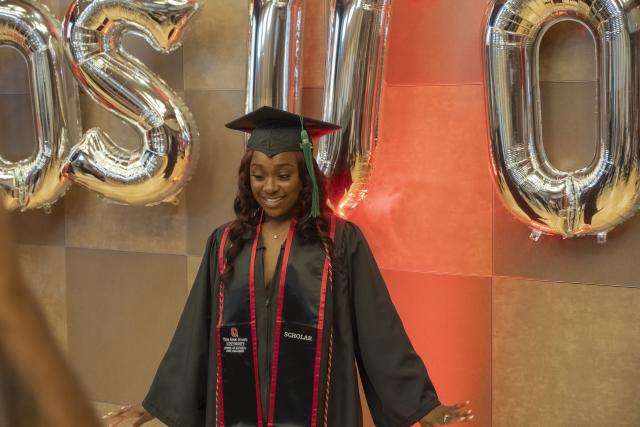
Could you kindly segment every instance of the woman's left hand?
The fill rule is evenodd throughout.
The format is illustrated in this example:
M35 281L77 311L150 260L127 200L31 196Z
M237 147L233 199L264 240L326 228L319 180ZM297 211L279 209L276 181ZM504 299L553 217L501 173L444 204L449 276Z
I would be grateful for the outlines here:
M464 410L465 406L469 405L470 401L457 403L451 406L443 405L439 405L430 412L419 422L422 427L433 427L458 423L471 421L474 417L471 409Z

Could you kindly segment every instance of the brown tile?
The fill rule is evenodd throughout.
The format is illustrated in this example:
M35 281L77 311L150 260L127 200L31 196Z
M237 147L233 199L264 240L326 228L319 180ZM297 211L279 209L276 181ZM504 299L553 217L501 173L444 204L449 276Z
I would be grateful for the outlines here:
M304 2L303 44L302 61L302 88L321 88L324 84L324 76L326 57L326 52L328 25L328 3L321 1Z
M192 255L202 255L207 238L215 228L234 218L233 203L237 190L237 176L239 163L244 151L244 136L239 132L229 130L224 127L225 123L241 115L244 111L244 91L187 91L187 100L200 127L201 137L201 153L198 168L186 190L188 216L187 233L187 252Z
M191 256L187 256L187 288L188 292L190 292L202 261L200 257Z
M28 68L24 56L15 49L6 47L0 48L0 61L3 65L0 69L0 93L5 94L26 94L30 93ZM4 105L8 102L4 99L1 103ZM4 130L4 122L3 127Z
M153 72L166 82L173 91L180 92L184 90L183 66L183 49L179 49L169 54L164 54L157 51L141 37L129 33L123 40L123 45L127 52L134 56L142 62Z
M494 282L493 303L493 427L528 427L533 425L548 426L602 426L631 427L640 425L640 404L637 397L640 392L640 314L637 308L640 303L640 290L619 287L551 283L496 278Z
M13 226L15 241L22 244L37 245L65 246L65 204L63 195L51 208L50 213L46 213L43 209L39 209L22 212L16 211L13 212Z
M35 150L37 146L34 118L32 111L31 96L28 92L21 94L4 94L0 95L0 125L2 129L2 138L0 138L0 156L6 160L12 162L16 162L30 156ZM6 49L0 49L3 53Z
M472 401L468 407L474 411L475 419L469 426L480 427L491 427L491 278L483 277L440 275L401 271L383 270L383 275L398 313L417 353L422 357L441 402L448 405L466 400Z
M139 402L144 398L161 358L166 350L174 331L186 299L186 256L163 255L68 248L66 256L69 358L89 391L91 399L106 402Z
M316 118L322 118L323 102L324 91L323 88L303 88L301 92L302 94L302 108L301 113L306 116Z
M179 205L164 203L150 207L125 206L110 202L83 188L75 187L65 196L66 218L66 243L68 247L107 249L160 253L184 253L186 242L186 207L183 194L179 195Z
M385 73L387 81L390 85L409 85L471 83L479 83L482 78L481 39L483 18L487 2L476 0L432 0L426 1L391 1L391 16L388 39L388 52L385 56Z
M125 404L130 404L135 402L123 402L119 404L110 403L102 402L92 402L95 410L99 418L106 414L110 412L115 411ZM151 421L144 424L145 427L162 427L166 426L165 424L156 419ZM108 425L108 421L102 421L102 426L107 427Z
M546 155L552 165L561 170L572 171L588 166L594 158L596 150L598 114L596 82L578 82L574 83L542 82L541 87L541 100L543 139Z
M567 239L551 236L542 236L537 243L529 239L530 230L527 226L517 220L506 210L496 194L494 198L494 212L493 275L502 276L574 282L623 285L640 287L640 265L635 261L640 255L640 215L636 215L609 232L606 244L597 244L595 236Z
M80 103L82 119L82 127L85 132L90 128L98 127L108 134L115 143L124 148L134 150L139 148L142 143L139 133L131 126L125 123L119 118L94 102L85 92L80 95Z
M379 141L372 172L368 184L368 195L349 217L362 227L373 248L379 263L386 268L425 272L441 272L480 275L491 275L491 205L492 183L490 178L482 86L473 85L451 86L387 87L383 95Z
M582 25L574 21L563 21L551 27L544 36L540 46L540 59L539 72L541 81L595 81L597 77L595 50L595 44L588 30Z
M194 19L185 35L184 42L184 68L185 90L193 90L230 89L245 90L246 86L247 46L249 38L249 22L248 1L227 0L220 0L204 5L198 16Z
M59 346L66 352L68 347L67 342L67 321L66 288L65 248L42 246L18 245L18 258L23 276L27 284L33 292L48 322L49 327L53 334Z

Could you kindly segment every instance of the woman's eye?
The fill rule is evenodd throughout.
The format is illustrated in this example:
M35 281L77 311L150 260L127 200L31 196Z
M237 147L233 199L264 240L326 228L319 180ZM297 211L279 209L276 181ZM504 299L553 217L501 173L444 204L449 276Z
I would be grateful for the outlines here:
M260 175L253 174L250 176L254 178L254 179L259 181L264 179L264 177Z
M288 180L290 177L290 175L279 175L279 178L283 180Z

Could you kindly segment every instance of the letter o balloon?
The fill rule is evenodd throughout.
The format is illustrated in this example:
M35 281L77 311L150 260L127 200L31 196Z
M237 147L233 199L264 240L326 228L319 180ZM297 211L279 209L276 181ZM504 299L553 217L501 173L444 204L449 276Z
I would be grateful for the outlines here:
M539 233L571 237L595 234L603 235L635 213L640 203L639 115L640 95L640 1L592 0L493 0L487 10L483 45L488 123L493 175L498 193L509 211ZM598 101L599 115L596 156L590 165L574 171L559 171L548 161L543 147L540 104L539 63L539 45L546 31L555 24L565 20L576 21L588 29L595 41L598 67Z
M14 48L25 58L30 78L31 96L37 146L31 156L13 163L0 157L0 195L4 195L4 206L10 210L19 209L23 211L40 208L49 209L51 205L67 191L70 183L61 176L60 167L69 150L70 145L78 139L80 131L77 88L66 66L62 43L61 26L45 6L36 1L28 0L10 0L0 2L0 45ZM19 145L25 141L13 141Z

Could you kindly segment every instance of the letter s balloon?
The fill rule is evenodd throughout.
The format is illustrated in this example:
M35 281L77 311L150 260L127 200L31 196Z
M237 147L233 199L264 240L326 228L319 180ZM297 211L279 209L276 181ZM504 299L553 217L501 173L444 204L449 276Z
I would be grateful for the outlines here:
M200 2L195 0L143 0L139 1L109 0L77 0L70 5L64 21L64 35L67 55L72 63L75 77L95 102L135 128L142 139L139 150L130 150L120 147L101 129L95 128L86 132L77 146L73 147L62 169L64 175L73 181L117 203L149 206L165 201L172 201L190 177L195 167L198 152L197 129L191 114L180 98L169 86L142 63L122 49L122 37L127 32L134 32L141 36L155 49L163 53L168 53L180 46L184 28L200 8Z

